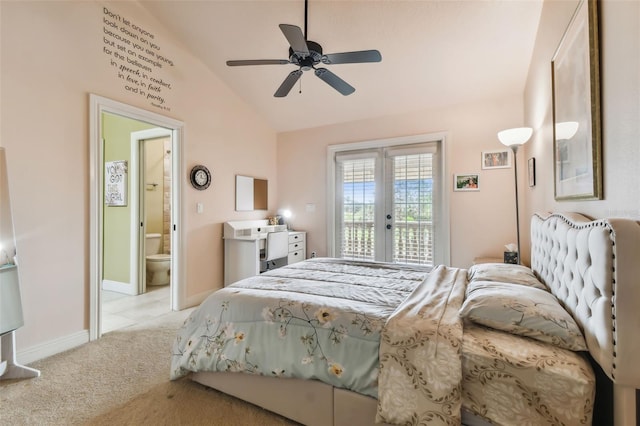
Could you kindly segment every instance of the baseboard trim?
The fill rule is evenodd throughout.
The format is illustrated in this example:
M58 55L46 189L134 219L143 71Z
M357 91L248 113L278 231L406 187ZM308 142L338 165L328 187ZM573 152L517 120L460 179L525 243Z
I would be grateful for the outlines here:
M129 295L138 295L138 292L134 285L129 283L113 281L109 280L102 280L102 289L105 290L112 291Z
M73 334L65 336L33 346L24 350L18 351L16 355L17 359L20 364L26 365L39 360L65 351L89 342L89 330L83 330Z

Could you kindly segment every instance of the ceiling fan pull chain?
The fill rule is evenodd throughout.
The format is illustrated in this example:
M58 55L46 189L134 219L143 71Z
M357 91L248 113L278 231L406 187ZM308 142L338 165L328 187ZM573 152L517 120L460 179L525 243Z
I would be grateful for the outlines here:
M302 92L301 84L302 80L303 79L299 79L299 94L303 93Z

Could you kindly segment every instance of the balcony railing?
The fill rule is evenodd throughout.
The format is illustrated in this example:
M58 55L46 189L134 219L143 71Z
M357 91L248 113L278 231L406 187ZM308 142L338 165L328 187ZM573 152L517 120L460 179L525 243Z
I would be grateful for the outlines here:
M420 222L394 222L393 227L393 262L401 263L433 265L433 225L431 221L424 221ZM374 227L373 222L343 223L342 257L348 259L375 260Z

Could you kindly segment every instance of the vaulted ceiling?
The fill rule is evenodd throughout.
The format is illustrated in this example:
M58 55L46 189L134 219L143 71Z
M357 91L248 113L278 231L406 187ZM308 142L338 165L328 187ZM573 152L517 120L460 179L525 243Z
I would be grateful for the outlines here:
M303 0L165 1L139 1L144 8L165 25L169 31L236 93L280 132L411 112L419 110L523 94L542 7L542 0L308 0L307 38L322 45L324 53L377 49L383 55L380 63L336 64L324 66L357 89L352 95L343 96L308 70L285 98L274 98L274 93L289 73L297 68L293 64L228 67L225 61L244 59L288 59L289 43L279 28L282 23L296 25L305 30L305 4Z

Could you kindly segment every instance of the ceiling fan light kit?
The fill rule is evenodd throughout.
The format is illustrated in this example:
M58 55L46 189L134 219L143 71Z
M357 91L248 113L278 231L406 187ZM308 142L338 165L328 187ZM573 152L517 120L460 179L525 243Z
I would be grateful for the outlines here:
M380 52L376 50L355 51L330 54L323 54L322 46L318 43L306 39L306 32L307 0L305 0L305 34L298 26L287 24L278 25L290 45L288 60L282 59L236 60L227 61L227 66L276 65L292 64L300 67L288 75L274 94L275 97L286 97L292 88L305 71L313 69L316 76L340 93L346 96L352 94L356 89L332 72L323 67L316 67L320 64L329 65L338 64L380 62L382 58Z

